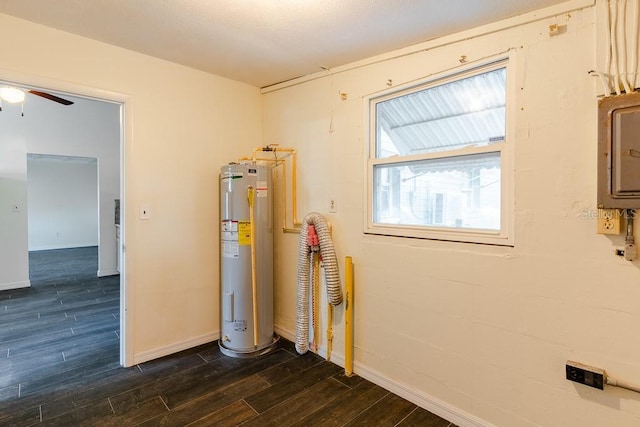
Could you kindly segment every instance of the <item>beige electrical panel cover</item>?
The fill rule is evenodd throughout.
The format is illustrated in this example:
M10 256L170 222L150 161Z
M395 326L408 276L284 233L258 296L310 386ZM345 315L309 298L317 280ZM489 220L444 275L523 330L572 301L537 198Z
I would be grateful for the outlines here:
M632 93L623 95L607 97L599 101L598 121L598 208L640 208L640 93Z

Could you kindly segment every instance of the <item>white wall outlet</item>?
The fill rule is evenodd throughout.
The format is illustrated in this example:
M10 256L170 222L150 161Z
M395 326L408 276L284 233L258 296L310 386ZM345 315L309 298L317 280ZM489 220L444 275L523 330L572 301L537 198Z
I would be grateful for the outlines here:
M150 213L148 205L141 205L140 208L139 212L139 216L140 220L146 220L150 219Z
M611 234L613 235L620 234L621 228L621 215L619 209L598 209L597 228L597 234Z
M331 198L329 201L329 212L332 213L337 213L337 205L336 200L335 198Z

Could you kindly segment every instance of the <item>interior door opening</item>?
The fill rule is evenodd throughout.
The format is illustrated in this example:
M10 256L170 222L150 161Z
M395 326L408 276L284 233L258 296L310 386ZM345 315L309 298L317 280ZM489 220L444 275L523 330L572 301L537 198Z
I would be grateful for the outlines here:
M25 93L25 101L15 104L4 102L0 118L0 190L0 201L14 207L5 218L0 218L0 222L6 221L11 231L0 245L0 268L6 276L0 275L0 290L29 287L29 252L31 248L38 250L67 250L73 248L94 248L98 268L91 273L94 279L109 278L117 281L119 303L115 314L119 323L117 334L120 364L126 365L125 354L125 278L122 251L126 225L124 215L116 217L116 202L124 208L124 110L126 97L113 93L113 99L104 99L105 92L86 88L78 88L79 95L65 84L60 85L68 88L64 92L12 82L0 81L0 86L12 86ZM45 200L46 188L37 201L29 201L27 166L31 162L60 166L56 176L69 184L71 178L63 175L73 169L83 169L87 178L93 167L95 183L85 182L81 190L86 198L93 198L92 203L74 205L64 198L72 196L63 190ZM50 210L33 222L27 221L31 204ZM91 219L82 213L91 209L98 210ZM88 188L94 185L94 194L90 196ZM33 95L46 92L49 96ZM57 87L54 80L49 87ZM53 216L59 220L54 225ZM41 232L37 238L36 227ZM70 102L58 102L55 98Z

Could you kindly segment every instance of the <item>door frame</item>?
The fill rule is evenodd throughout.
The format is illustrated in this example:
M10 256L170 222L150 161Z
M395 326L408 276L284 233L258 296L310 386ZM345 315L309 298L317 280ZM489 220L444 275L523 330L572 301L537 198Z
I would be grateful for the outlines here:
M133 366L134 362L132 324L133 312L128 308L133 306L133 293L128 279L127 268L126 243L127 229L127 182L128 162L130 158L127 154L131 146L133 131L133 97L126 94L75 84L60 80L0 69L0 80L20 86L30 86L78 97L82 97L120 104L120 213L120 243L117 254L121 256L120 275L120 365L126 367Z

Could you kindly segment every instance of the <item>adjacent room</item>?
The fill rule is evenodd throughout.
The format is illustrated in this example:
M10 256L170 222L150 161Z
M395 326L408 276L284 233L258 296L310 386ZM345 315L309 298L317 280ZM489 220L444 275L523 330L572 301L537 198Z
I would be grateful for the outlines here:
M635 241L640 195L637 161L640 151L639 0L396 1L172 1L70 1L11 0L0 3L0 88L15 88L26 98L14 102L0 95L0 326L0 352L0 424L23 425L240 425L640 426L640 346L634 332L640 321L640 268ZM9 342L28 335L13 311L41 277L29 270L35 254L83 247L69 259L91 262L73 266L73 285L97 303L85 343L105 342L109 357L96 357L90 370L72 369L47 377L14 379L11 368L34 362L12 358ZM49 289L37 305L65 304L64 292ZM61 201L72 187L84 194L72 212ZM61 357L77 364L81 344ZM68 107L31 91L75 101ZM240 276L247 287L240 291L226 287ZM63 348L64 339L51 336L50 348ZM67 183L57 190L47 172Z

